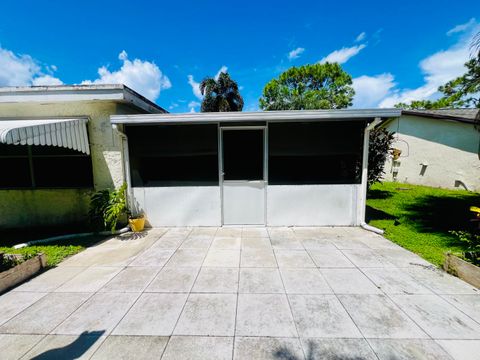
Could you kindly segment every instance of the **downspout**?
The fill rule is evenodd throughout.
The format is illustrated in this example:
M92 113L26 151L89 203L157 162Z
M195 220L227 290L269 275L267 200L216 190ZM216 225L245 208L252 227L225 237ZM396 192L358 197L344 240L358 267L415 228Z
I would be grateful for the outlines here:
M366 197L367 191L368 169L368 159L369 143L369 139L370 131L374 129L378 125L382 122L381 118L375 118L374 121L367 125L365 129L364 136L363 161L362 162L362 183L360 199L361 204L359 217L360 223L360 227L366 230L382 235L385 232L382 230L367 224L365 221Z
M131 182L130 165L129 160L128 143L128 139L125 133L121 131L117 124L112 125L114 129L122 139L122 144L121 146L122 150L123 166L123 170L125 181L127 185L127 198L126 200L127 204L127 208L135 212L134 215L136 215L136 210L133 206L134 204L132 190Z

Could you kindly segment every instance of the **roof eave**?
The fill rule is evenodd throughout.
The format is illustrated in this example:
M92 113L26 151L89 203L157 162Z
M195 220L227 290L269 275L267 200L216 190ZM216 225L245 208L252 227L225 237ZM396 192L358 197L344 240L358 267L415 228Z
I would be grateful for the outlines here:
M111 122L114 124L188 124L241 122L261 121L276 122L309 121L313 120L322 121L333 121L351 119L365 119L398 117L402 112L398 109L342 109L340 110L321 110L281 111L249 112L232 112L210 113L191 113L169 114L120 115L111 115Z

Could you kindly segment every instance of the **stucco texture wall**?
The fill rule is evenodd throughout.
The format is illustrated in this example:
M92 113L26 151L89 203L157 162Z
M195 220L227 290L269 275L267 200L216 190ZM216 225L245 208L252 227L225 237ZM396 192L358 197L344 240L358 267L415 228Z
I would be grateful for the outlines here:
M385 180L390 181L395 181L414 184L453 189L466 189L474 191L480 191L480 159L479 155L480 135L473 125L452 121L413 116L403 116L387 124L386 128L396 133L396 140L392 146L402 151L400 158L396 162L390 158L387 162L385 168Z
M128 112L124 105L120 106L114 102L100 101L75 101L77 102L54 103L43 104L39 103L0 103L0 118L16 117L89 116L88 130L91 153L95 190L121 186L124 181L121 145L121 138L113 131L109 118L111 114L123 113ZM53 190L0 190L0 228L13 228L21 226L39 226L85 222L91 190L51 189Z

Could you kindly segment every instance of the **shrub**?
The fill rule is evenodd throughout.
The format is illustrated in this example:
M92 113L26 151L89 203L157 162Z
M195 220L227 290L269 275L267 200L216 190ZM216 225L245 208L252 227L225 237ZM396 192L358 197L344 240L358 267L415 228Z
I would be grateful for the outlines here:
M391 146L394 139L394 133L381 128L370 131L368 165L368 188L370 188L374 183L379 182L385 173L384 166L388 155L391 150Z
M109 229L112 233L115 232L118 221L122 215L127 214L126 197L125 195L127 187L126 182L121 187L115 190L107 189L99 191L91 196L89 214L90 220L95 227L103 226L103 229Z
M454 235L461 241L466 244L467 248L463 254L465 258L471 262L476 265L480 265L480 235L472 232L464 231L450 231L450 233Z

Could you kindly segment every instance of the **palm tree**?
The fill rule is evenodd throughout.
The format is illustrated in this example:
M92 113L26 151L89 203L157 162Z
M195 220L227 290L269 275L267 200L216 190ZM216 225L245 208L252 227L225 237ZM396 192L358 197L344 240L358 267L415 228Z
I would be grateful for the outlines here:
M200 84L200 90L204 97L201 106L201 112L219 112L242 111L244 103L242 97L239 92L238 86L236 82L230 78L229 74L225 72L221 72L217 78L206 77Z

